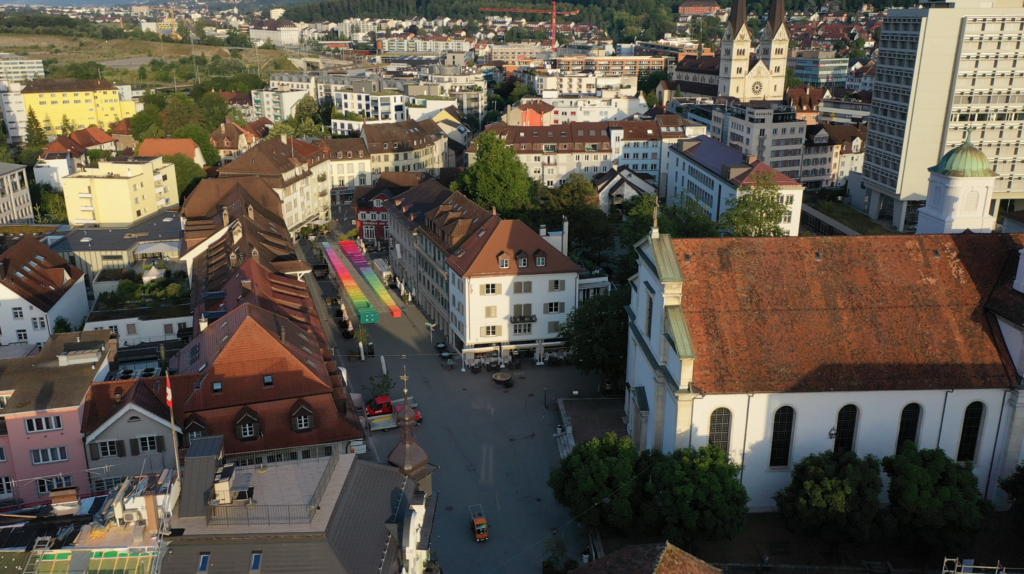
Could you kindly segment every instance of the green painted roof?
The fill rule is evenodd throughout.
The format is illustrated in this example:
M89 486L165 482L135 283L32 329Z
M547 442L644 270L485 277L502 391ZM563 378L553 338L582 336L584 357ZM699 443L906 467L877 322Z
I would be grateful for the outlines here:
M971 144L970 133L969 131L963 144L945 154L936 166L929 168L930 172L953 177L994 177L999 175L990 168L989 161L983 152Z

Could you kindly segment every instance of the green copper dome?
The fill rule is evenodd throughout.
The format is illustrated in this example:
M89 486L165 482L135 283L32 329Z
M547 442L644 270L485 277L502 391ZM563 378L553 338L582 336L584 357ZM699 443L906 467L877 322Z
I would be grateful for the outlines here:
M936 166L929 168L930 172L953 177L995 177L999 175L992 170L986 155L971 143L969 131L963 144L945 154Z

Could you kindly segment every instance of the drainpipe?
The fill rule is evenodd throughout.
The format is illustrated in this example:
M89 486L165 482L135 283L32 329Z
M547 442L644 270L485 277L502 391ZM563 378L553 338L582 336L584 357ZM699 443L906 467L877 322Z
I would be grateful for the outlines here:
M743 484L743 475L745 468L745 456L747 440L747 432L749 424L750 404L751 400L754 395L753 393L748 393L748 397L743 438L743 449L741 453L741 464L740 483Z
M997 423L996 433L993 445L993 452L990 461L990 466L987 477L984 495L985 499L988 499L989 488L998 446L998 442L1001 426L1001 422L1004 412L1008 393L1012 391L1008 389L1004 391L1000 413Z
M692 447L692 441L694 433L695 427L694 419L695 405L696 400L705 398L706 393L702 393L696 397L695 396L693 401L691 401L691 429L689 435L689 447Z
M942 433L944 422L944 416L946 409L946 405L948 401L948 395L954 391L954 389L949 389L951 390L946 391L942 412L940 416L940 424L938 437L936 445L936 449L940 448L941 435Z

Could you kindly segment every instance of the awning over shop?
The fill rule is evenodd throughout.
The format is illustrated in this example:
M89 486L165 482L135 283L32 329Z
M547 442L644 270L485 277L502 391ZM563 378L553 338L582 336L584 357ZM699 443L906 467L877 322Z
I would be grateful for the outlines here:
M162 241L158 242L141 243L135 251L136 254L163 254L172 253L177 254L179 251L179 243L176 241Z

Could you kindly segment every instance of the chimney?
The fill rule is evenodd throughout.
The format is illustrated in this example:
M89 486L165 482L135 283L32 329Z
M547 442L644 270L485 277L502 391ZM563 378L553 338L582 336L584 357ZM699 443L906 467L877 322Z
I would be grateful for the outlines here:
M280 326L280 340L282 344L287 342L286 341L286 333L284 325Z
M543 237L548 235L547 234L547 228L546 224L540 224L539 231L539 235Z
M756 161L757 163L758 159L759 158L755 155L745 155L744 158L744 162L748 165L753 166Z
M222 206L222 210L221 214L222 218L222 225L226 227L230 223L230 218L227 205Z
M208 319L205 315L205 314L200 317L199 324L199 328L201 332L205 330L208 326Z
M1024 249L1019 250L1020 258L1018 262L1016 274L1013 284L1013 289L1019 292L1024 292Z
M569 239L568 235L569 231L569 223L567 217L563 214L562 223L562 250L563 255L568 255Z
M249 293L252 289L252 283L251 279L243 279L240 283L242 289L244 293Z
M235 226L232 230L232 244L237 244L241 239L243 234L241 224Z
M492 206L492 215L497 215L496 212L496 206Z
M288 136L285 134L281 134L280 138L282 143L287 144L288 142Z

